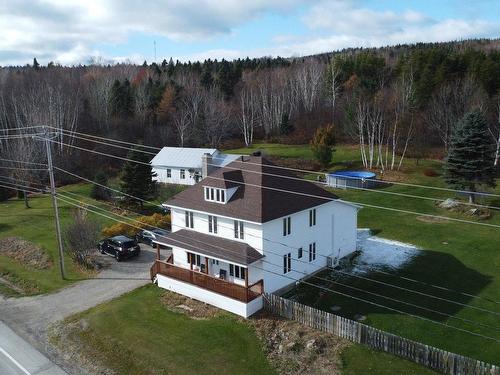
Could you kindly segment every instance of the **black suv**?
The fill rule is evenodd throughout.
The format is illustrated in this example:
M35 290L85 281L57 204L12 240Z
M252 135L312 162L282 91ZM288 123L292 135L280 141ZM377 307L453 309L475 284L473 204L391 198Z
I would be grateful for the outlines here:
M153 247L155 246L152 240L156 240L160 238L165 237L169 234L169 231L162 229L157 229L147 230L143 230L138 233L137 232L136 238L137 242L141 242L149 245Z
M140 252L140 248L136 241L132 238L123 235L119 235L103 240L98 243L98 248L102 254L107 254L114 257L118 261L128 258L132 256L138 256Z

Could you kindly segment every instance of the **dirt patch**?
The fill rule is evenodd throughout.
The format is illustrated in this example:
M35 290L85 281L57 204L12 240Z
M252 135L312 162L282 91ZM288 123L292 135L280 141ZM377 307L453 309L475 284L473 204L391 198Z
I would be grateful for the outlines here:
M288 375L337 374L341 374L341 360L340 353L350 344L346 341L331 334L315 330L296 322L272 316L262 313L248 320L248 324L252 325L264 345L264 349L269 360L279 373Z
M443 201L438 201L434 204L441 208L449 211L458 213L462 215L470 217L474 217L480 220L486 220L491 218L491 211L487 208L483 207L479 207L456 200L449 198Z
M217 308L212 306L184 296L179 294L167 291L162 295L161 299L161 303L170 310L175 312L182 313L191 317L195 319L207 319L215 317L221 314L221 310Z
M113 375L115 372L101 365L100 361L96 361L94 355L85 355L81 353L88 353L89 349L88 345L82 341L77 333L82 332L89 331L89 323L84 319L72 321L66 320L55 324L50 327L48 331L50 337L49 342L58 352L63 358L65 363L69 366L70 373L77 375L90 374Z
M32 243L17 237L9 237L0 239L0 254L14 259L29 268L36 269L45 269L50 268L53 264L52 260L48 253L41 248Z
M416 219L422 222L434 224L444 223L449 222L448 220L441 218L437 217L425 216L417 216Z

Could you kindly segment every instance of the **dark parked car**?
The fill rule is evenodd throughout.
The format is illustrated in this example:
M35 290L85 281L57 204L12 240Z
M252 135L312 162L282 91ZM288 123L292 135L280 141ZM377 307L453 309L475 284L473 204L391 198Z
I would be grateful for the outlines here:
M149 245L153 247L154 247L153 239L154 241L160 237L169 235L169 231L161 229L153 229L151 230L143 230L139 232L136 236L136 238L137 242L141 242Z
M135 239L126 236L121 235L102 240L98 244L98 248L102 254L107 254L111 256L114 256L117 261L121 261L122 260L130 257L139 255L140 251L140 248Z

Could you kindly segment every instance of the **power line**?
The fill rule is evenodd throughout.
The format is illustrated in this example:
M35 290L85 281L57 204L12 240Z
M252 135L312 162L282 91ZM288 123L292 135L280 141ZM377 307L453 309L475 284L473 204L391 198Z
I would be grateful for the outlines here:
M422 188L438 190L443 191L454 192L464 194L470 194L471 191L432 186L428 185L413 184L407 183L403 183L398 181L386 180L377 180L377 183L381 183L388 184L405 186ZM157 150L161 150L163 148L148 146L130 142L126 142L98 136L82 133L74 132L83 136L92 138L103 139L112 142L118 142L123 144L127 144L131 146L135 146L144 147ZM310 174L310 173L319 175L324 177L325 173L324 172L320 172L296 168L287 167L274 165L268 165L268 167L272 168L288 170L303 173ZM474 192L475 195L479 195L496 197L500 197L500 194L489 193L481 192ZM254 165L261 165L261 164L248 161L247 164ZM225 160L224 158L218 158L216 157L212 159L216 159ZM116 145L110 144L106 144L108 145L117 147ZM356 177L346 177L348 178L357 179ZM63 129L63 131L68 132L68 131ZM139 152L142 150L138 150Z
M24 130L38 128L42 128L46 126L42 125L38 125L36 126L19 127L15 128L6 128L0 129L0 131L4 132L13 131ZM52 128L54 127L49 126Z
M364 290L348 285L341 283L337 281L316 276L313 276L314 278L336 284L359 291L370 294L393 301L439 314L445 316L475 324L480 325L500 331L500 328L495 327L473 321L468 319L462 318L435 310L392 298L376 293ZM466 307L471 307L476 308L476 307L438 297L424 293L386 283L380 282L380 284L423 295L429 297L460 305ZM500 313L481 308L477 308L479 310L496 315L500 315ZM88 198L76 193L68 192L64 192L66 193L83 198L88 199ZM309 265L311 263L296 258L295 261ZM283 256L284 254L275 252L270 250L266 251L276 255ZM94 208L104 210L104 209L86 202L88 204ZM126 219L142 224L140 221L126 217ZM171 224L171 226L183 229L184 227L179 225ZM233 228L220 224L216 225L229 229ZM125 210L135 214L140 214L132 210L128 209ZM202 221L208 224L208 221L200 218L196 220ZM274 266L279 267L279 266L268 261L266 262ZM253 237L266 240L264 237L254 236ZM112 206L109 202L104 202L107 206ZM230 252L235 252L224 248L223 250ZM125 216L113 213L113 214L121 217ZM73 198L67 197L66 198L77 201ZM157 227L150 225L150 227L161 229ZM295 270L295 272L302 273L301 271ZM289 246L285 246L288 248L293 248ZM304 275L308 275L309 274L303 273ZM366 279L372 281L374 280L368 279Z
M310 283L307 281L293 278L284 274L283 275L273 271L264 269L260 267L253 265L253 267L261 270L270 273L298 282L333 293L337 294L366 303L385 309L426 321L449 328L450 328L482 338L494 341L500 343L500 340L493 337L487 336L461 328L427 318L390 307L370 301L325 287ZM132 224L110 217L99 212L90 209L80 204L76 204L60 196L57 198L69 204L76 206L107 218L111 220L133 226ZM198 248L199 252L203 252L203 249ZM187 244L178 240L176 242ZM114 214L118 216L122 215ZM141 229L143 228L137 227Z
M17 170L37 171L47 171L47 169L45 168L30 168L14 167L0 166L0 169Z
M57 167L54 167L58 170L90 183L118 193L122 193L120 191L86 178L78 175ZM278 244L282 246L296 250L297 250L301 247L291 247L291 246L278 241L267 239L263 237L259 237L248 233L248 235L274 243ZM139 200L145 203L151 204L157 206L156 202L153 202L139 198L129 194L123 193L125 195L131 198ZM469 297L480 299L484 299L484 298L470 294L461 292L450 290L455 292L460 293ZM460 304L461 306L468 307L477 308L474 306L465 304L450 300L449 302ZM433 285L436 288L443 289L448 289L440 286ZM426 285L432 285L424 282L415 280L417 282L422 283ZM488 299L485 299L490 302L499 303ZM329 257L322 254L318 255L325 257ZM407 291L413 291L415 290L409 289ZM207 221L202 219L200 220ZM379 271L383 273L385 272ZM497 314L496 312L493 313Z
M472 221L463 219L453 218L446 216L442 216L411 211L369 204L360 202L350 201L352 203L362 206L392 211L397 212L429 217L446 220L477 225L500 228L500 225ZM281 192L294 194L327 200L339 200L316 195L277 188L247 183L239 181L214 177L209 175L205 178L209 178L231 182L241 185L257 187ZM161 168L165 169L167 167L159 166L155 166L148 163L97 151L88 149L58 141L48 140L51 142L67 146L97 154L122 160L132 162L157 168Z
M10 159L0 158L0 161L6 161L16 163L26 164L35 165L45 166L48 164L44 163L40 163L25 161L16 160Z
M208 165L214 166L219 168L223 168L237 170L264 175L273 176L280 178L284 178L302 181L307 181L311 183L328 186L329 186L326 182L313 181L298 177L292 176L287 176L271 173L248 170L247 169L225 166L217 164L208 163ZM444 202L446 199L439 198L435 198L411 194L396 192L370 189L359 187L352 187L353 189L385 194L433 201ZM461 205L492 209L495 210L500 210L500 207L467 202L460 202ZM103 142L77 137L88 141L110 146L118 147L123 149L130 150L130 148ZM158 169L163 169L167 168L166 166L152 165L148 162L147 164ZM136 150L137 152L155 155L155 153L153 153L141 150ZM105 154L106 156L123 159L118 156L110 154ZM276 166L266 164L267 167L275 168ZM85 149L88 151L97 153L97 151ZM250 162L244 162L247 164L257 164ZM212 158L215 159L219 159L224 160L224 158ZM62 143L64 144L73 147L72 145ZM145 165L146 163L142 162L138 162Z

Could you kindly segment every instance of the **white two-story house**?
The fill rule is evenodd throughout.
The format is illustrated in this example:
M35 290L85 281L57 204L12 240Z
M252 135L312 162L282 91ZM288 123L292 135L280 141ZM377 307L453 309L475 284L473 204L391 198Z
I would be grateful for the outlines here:
M356 248L357 206L344 201L313 183L302 179L259 156L244 156L214 171L198 184L188 188L164 204L172 209L172 233L156 241L159 245L172 247L172 255L166 260L157 260L151 270L152 279L156 280L159 286L246 317L251 315L262 308L262 293L278 292L304 278L327 266L328 259L334 263L340 258L352 253Z

